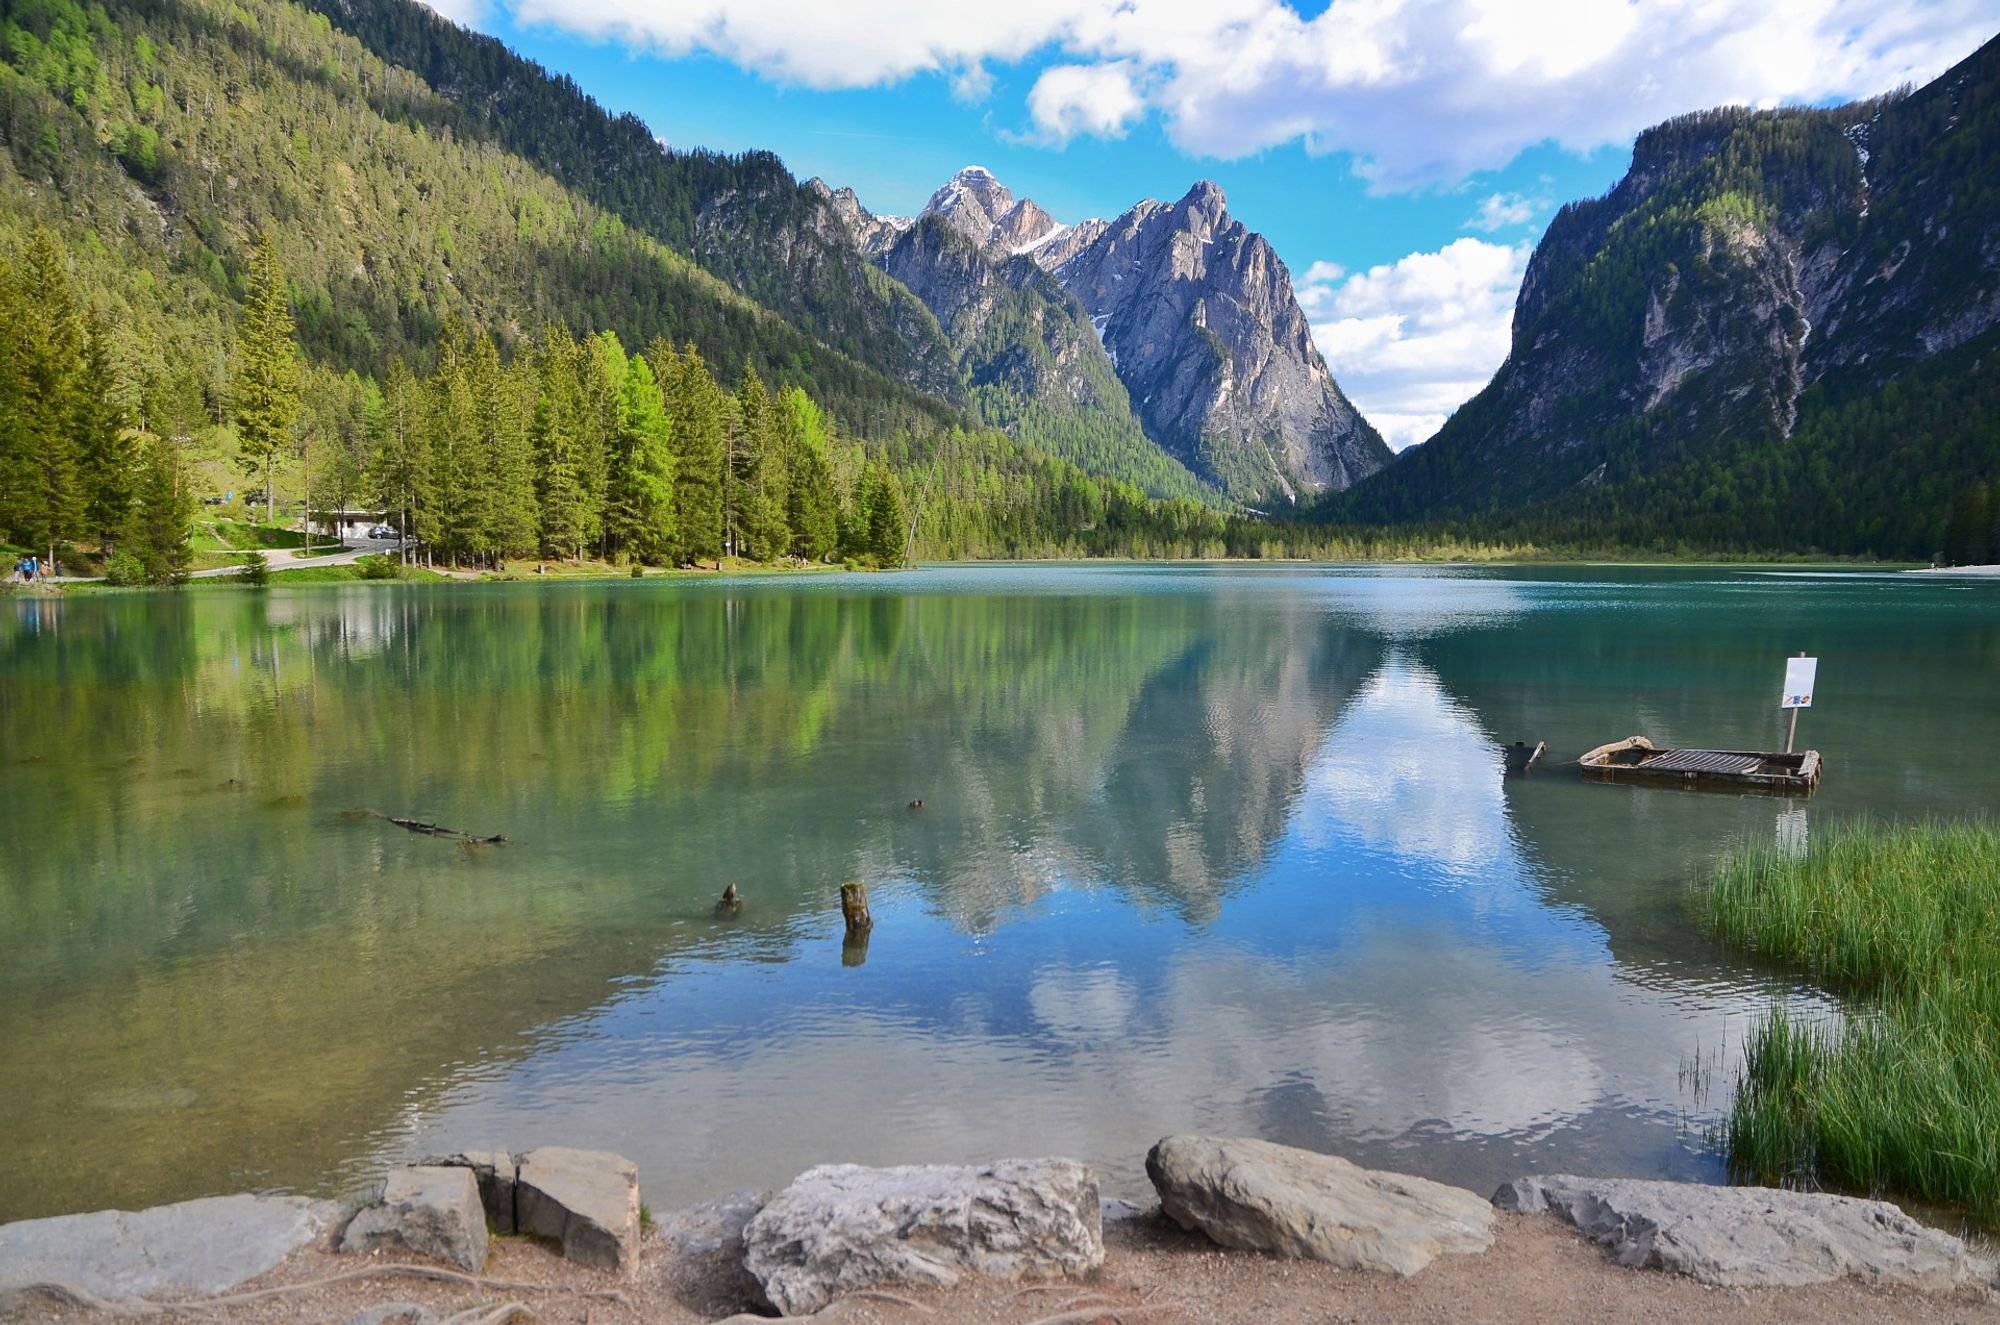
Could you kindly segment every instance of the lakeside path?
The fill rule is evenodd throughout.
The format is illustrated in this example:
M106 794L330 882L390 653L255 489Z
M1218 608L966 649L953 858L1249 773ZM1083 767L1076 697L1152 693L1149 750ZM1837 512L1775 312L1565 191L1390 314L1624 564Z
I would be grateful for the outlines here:
M355 540L336 553L307 555L300 549L280 548L263 550L271 572L351 564L369 555L394 551L397 545L391 540ZM209 579L239 576L242 570L241 565L228 565L190 572L188 579ZM102 583L103 576L64 576L47 577L48 582L58 584Z

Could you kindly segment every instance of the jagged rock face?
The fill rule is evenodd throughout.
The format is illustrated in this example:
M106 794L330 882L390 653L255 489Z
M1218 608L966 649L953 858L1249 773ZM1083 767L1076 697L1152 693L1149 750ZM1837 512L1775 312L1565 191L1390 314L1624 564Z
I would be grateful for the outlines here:
M1106 392L1105 387L1116 380L1083 312L1043 271L1025 257L996 262L961 238L959 230L938 216L927 216L910 227L879 260L884 270L918 295L946 329L952 343L965 347L964 364L969 382L977 389L1004 375L1031 399L1057 396L1079 404L1108 407L1123 415L1129 412L1123 391ZM991 335L993 319L1004 311L1013 315L1009 330L998 339Z
M876 217L866 211L851 188L832 189L816 176L805 185L826 200L834 216L839 220L862 253L871 258L878 256L895 242L912 224L912 218L893 216Z
M1039 257L1090 313L1151 437L1191 467L1214 476L1226 490L1253 504L1294 502L1311 493L1343 490L1387 464L1390 451L1339 389L1314 345L1284 264L1266 241L1227 215L1222 190L1205 180L1172 206L1150 201L1133 208L1068 257L1059 247Z
M1153 448L1133 415L1126 392L1082 307L1026 255L1008 255L998 245L976 246L948 216L931 213L910 224L876 260L885 273L924 302L956 350L973 406L982 421L1089 467L1103 467L1159 496L1187 496L1202 491L1199 480Z
M706 200L695 217L694 257L707 269L750 296L773 298L766 286L774 273L782 273L790 302L812 306L815 291L826 291L860 311L861 325L841 327L845 340L824 328L824 335L834 347L855 353L858 340L885 338L902 348L897 375L913 387L959 404L966 398L953 353L936 324L914 300L870 273L832 194L818 181L798 186L785 179L761 189L722 189Z
M1793 437L1802 394L1822 380L1849 394L1876 390L1908 370L2000 325L2000 214L1975 202L1981 160L1991 160L1991 106L2000 92L2000 41L1995 41L1924 90L1832 109L1708 112L1668 122L1639 136L1629 172L1608 195L1562 209L1528 264L1515 312L1511 353L1489 386L1429 441L1342 504L1358 518L1424 518L1560 498L1579 489L1631 480L1693 454L1725 466L1737 446Z
M1084 379L1095 375L1096 345L1075 343L1075 329L1088 324L1128 398L1146 437L1180 463L1251 506L1287 505L1315 492L1343 490L1389 462L1389 450L1343 395L1314 346L1284 266L1268 243L1228 216L1220 188L1203 181L1176 205L1144 201L1112 223L1097 219L1064 226L1031 200L1017 199L984 168L967 167L933 195L913 228L871 216L847 195L828 194L856 245L917 294L947 328L962 360L996 308L987 294L1003 286L1022 299L1040 298L1055 307L1027 317L1060 372L1031 385L1034 392L1055 388L1078 400L1106 394ZM1040 285L1010 264L1026 258L1053 279ZM967 361L976 391L981 369Z

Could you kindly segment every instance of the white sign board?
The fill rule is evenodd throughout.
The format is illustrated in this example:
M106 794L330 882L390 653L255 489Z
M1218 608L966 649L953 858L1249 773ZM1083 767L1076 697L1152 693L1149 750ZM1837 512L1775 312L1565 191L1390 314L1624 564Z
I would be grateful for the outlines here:
M1787 659L1783 688L1782 709L1797 709L1811 707L1816 677L1817 658L1800 656Z

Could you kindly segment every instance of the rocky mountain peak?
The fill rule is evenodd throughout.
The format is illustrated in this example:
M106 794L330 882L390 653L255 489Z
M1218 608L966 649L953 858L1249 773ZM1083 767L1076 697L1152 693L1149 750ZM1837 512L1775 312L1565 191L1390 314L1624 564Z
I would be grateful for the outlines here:
M1200 180L1193 185L1175 207L1188 218L1191 225L1213 233L1226 217L1226 197L1220 186L1210 180Z
M1029 198L1018 199L986 168L967 165L933 195L915 224L873 218L837 194L830 200L866 252L920 298L962 346L975 381L1000 370L979 338L998 312L1015 325L1039 325L1046 370L1007 369L1024 399L1044 398L1050 389L1122 413L1125 403L1091 378L1101 361L1115 371L1147 440L1247 505L1270 508L1350 485L1388 463L1389 451L1340 391L1313 343L1283 263L1267 242L1229 215L1223 189L1212 180L1197 181L1175 204L1144 200L1111 222L1093 219L1066 226Z
M919 215L939 215L950 220L954 228L983 245L992 228L1016 204L1013 195L991 172L980 166L968 165L957 172L931 196Z
M999 258L1023 252L1054 236L1063 227L1032 199L1016 199L1009 189L981 165L966 165L930 197L921 215L939 217L980 250Z

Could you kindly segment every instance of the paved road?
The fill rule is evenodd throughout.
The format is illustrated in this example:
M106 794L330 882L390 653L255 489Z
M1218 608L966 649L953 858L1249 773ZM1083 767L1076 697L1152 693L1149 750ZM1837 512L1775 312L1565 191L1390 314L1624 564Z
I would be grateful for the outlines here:
M306 556L299 549L266 549L265 553L270 569L274 571L349 564L369 555L380 553L393 553L398 549L396 540L355 539L349 541L342 552ZM192 572L189 578L220 578L240 575L241 566L230 565ZM55 576L50 578L56 583L83 583L101 580L102 576Z
M381 553L393 553L397 547L396 540L353 539L347 544L345 551L308 557L299 549L268 549L265 553L271 571L275 571L347 564L355 562L365 556ZM226 566L191 573L190 578L219 578L240 574L240 566Z

